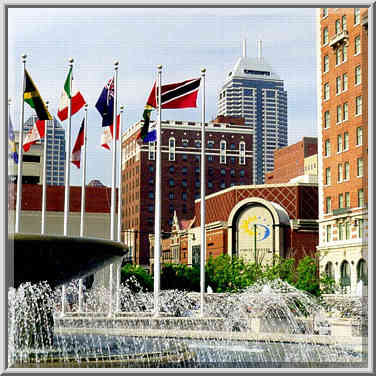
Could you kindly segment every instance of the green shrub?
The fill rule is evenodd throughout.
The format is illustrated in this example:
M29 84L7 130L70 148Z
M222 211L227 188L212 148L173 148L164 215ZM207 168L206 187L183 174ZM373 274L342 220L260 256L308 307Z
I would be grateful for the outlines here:
M130 289L137 293L141 289L145 291L152 291L154 282L152 277L146 270L139 266L130 264L128 264L121 268L121 283L127 282ZM133 283L133 279L129 279L134 276L137 282L138 283Z

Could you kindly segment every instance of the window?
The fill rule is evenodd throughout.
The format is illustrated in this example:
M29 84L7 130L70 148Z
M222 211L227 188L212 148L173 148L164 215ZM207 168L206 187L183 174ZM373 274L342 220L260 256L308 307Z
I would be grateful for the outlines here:
M355 85L359 85L361 82L361 67L360 65L355 68L355 81L354 79Z
M323 8L322 11L322 17L325 18L328 16L328 8Z
M325 274L330 278L334 279L334 273L333 266L332 262L328 262L325 267Z
M345 62L347 61L347 54L348 56L347 52L348 48L347 45L344 45L342 51L342 61Z
M326 213L330 213L332 209L331 206L331 197L326 197Z
M200 180L196 180L195 183L195 187L198 188L201 186Z
M225 174L226 176L226 170L225 169L221 169L220 172L220 174L224 176Z
M351 193L347 192L345 194L345 206L346 208L350 208L350 194Z
M343 178L343 166L342 164L338 164L338 181L339 183L342 182Z
M363 158L358 158L357 161L357 177L363 177Z
M200 245L194 245L196 246L192 246L192 265L199 265L200 263Z
M230 157L230 160L231 164L235 164L235 157Z
M226 142L225 140L221 140L220 143L220 163L222 164L226 163Z
M362 145L362 140L363 136L362 127L357 127L356 132L356 144L357 146Z
M171 203L169 206L169 212L172 213L174 212L174 207Z
M346 260L342 263L341 268L341 278L340 283L342 287L352 286L351 285L351 278L350 265Z
M344 197L343 193L340 193L338 196L338 208L343 208L344 206Z
M169 140L169 161L175 161L175 138L172 138L172 136Z
M182 154L182 159L183 161L187 161L188 159L188 158L187 154Z
M348 119L348 104L347 102L343 104L343 121L347 121Z
M149 165L148 170L149 168L149 172L154 172L154 166L153 165Z
M342 151L342 135L339 134L337 137L337 153L341 153Z
M329 56L327 55L325 55L323 61L323 72L326 73L329 71Z
M360 259L357 266L357 282L362 281L364 285L368 285L368 279L367 266L365 260L361 259Z
M341 83L341 76L337 76L339 77L336 77L336 94L338 95L341 91L342 86Z
M153 199L154 197L154 192L153 191L149 191L148 196L148 198Z
M342 106L340 105L337 106L337 112L336 110L337 116L336 122L337 124L340 123L342 120Z
M342 90L344 91L348 90L348 77L347 73L344 73L342 77L343 86Z
M349 162L345 162L344 165L344 179L345 181L349 180L350 174L350 166Z
M187 170L188 170L186 166L182 167L182 174L185 175L187 174Z
M325 143L325 156L328 157L329 157L331 153L331 149L330 140L326 140Z
M149 160L155 160L155 150L156 142L149 142L148 156Z
M339 222L341 223L338 223L338 240L343 240L344 230L344 226L343 222Z
M337 19L335 22L335 33L338 34L340 33L341 29L341 24L340 19Z
M208 175L211 176L213 175L214 171L214 169L210 167L209 169L208 167Z
M195 167L195 174L198 175L200 174L200 167Z
M243 141L242 140L239 144L239 164L243 165L244 163L245 165L245 142Z
M214 160L214 156L212 155L208 155L208 161L211 162Z
M339 65L341 62L341 50L338 48L337 47L335 54L336 52L336 65Z
M358 207L363 207L364 205L364 193L363 189L359 189L358 192Z
M170 166L169 168L169 172L172 173L174 173L175 169L174 166Z
M326 241L329 242L332 240L332 227L331 225L327 225L326 228Z
M324 128L326 129L330 127L330 114L329 110L327 111L325 111L324 116Z
M359 54L361 49L360 36L356 36L358 37L355 37L354 42L354 55L358 55Z
M185 179L182 180L182 185L183 187L187 187L187 180Z
M343 15L342 18L342 30L347 30L347 19L345 15Z
M169 192L169 198L170 200L174 200L175 196L174 198L174 192Z
M186 192L182 192L182 200L185 201L187 200L187 193Z
M360 8L354 8L354 25L356 25L360 23Z
M245 175L245 171L242 169L241 171L240 169L239 175L242 177L246 176Z
M364 224L364 223L363 219L357 219L358 233L358 238L363 238Z
M362 96L358 96L357 98L356 96L356 101L355 105L356 103L355 110L355 115L360 115L362 112Z
M195 140L195 147L197 148L201 148L201 141L199 140Z
M169 179L169 186L171 186L171 187L175 185L175 184L173 179Z
M343 150L346 151L349 149L349 134L348 132L344 132L344 139Z
M232 169L230 171L230 176L233 177L235 176L235 171L236 170Z
M151 178L149 180L149 185L154 185L154 180L155 179Z
M149 212L153 212L154 208L154 206L152 205L148 205L148 210Z
M323 45L326 45L328 43L329 39L328 29L327 27L323 29Z
M188 145L188 140L187 139L183 139L182 141L182 145L183 147L187 147Z
M222 188L222 189L226 187L225 181L223 179L220 184L220 188Z
M329 83L325 83L324 86L324 100L328 100L329 98Z
M326 167L325 174L325 185L330 185L331 183L331 170L329 166L327 169Z
M213 188L213 185L212 181L208 181L208 188Z

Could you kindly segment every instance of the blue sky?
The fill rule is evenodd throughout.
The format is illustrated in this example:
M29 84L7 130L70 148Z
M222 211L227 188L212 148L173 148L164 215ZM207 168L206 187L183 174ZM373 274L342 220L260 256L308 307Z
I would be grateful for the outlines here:
M241 41L245 36L247 40L247 56L256 57L256 39L263 39L263 56L284 82L288 95L288 136L289 144L297 142L304 136L317 136L316 106L315 8L185 8L179 9L129 8L13 8L9 10L8 55L9 79L9 96L13 101L11 116L17 130L21 105L22 53L28 54L27 68L44 99L50 102L49 108L55 116L59 100L68 69L68 57L74 57L74 80L89 105L88 116L88 151L87 180L98 179L107 185L111 185L111 152L100 147L101 118L94 106L106 81L113 75L113 61L120 60L118 103L125 106L123 130L141 119L144 105L155 79L158 63L163 65L162 83L169 83L199 76L202 67L207 68L206 83L206 117L209 121L217 115L217 94L227 73L232 67L241 53ZM164 120L201 120L200 95L197 109L166 110L161 114ZM83 111L72 117L72 148L76 137L83 115ZM80 170L71 165L71 185L81 185ZM25 105L25 120L33 111Z

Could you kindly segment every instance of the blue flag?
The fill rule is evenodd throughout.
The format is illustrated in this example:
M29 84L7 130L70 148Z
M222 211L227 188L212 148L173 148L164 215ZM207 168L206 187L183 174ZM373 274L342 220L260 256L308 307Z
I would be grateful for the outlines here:
M147 133L148 134L144 137L143 142L143 143L152 142L156 141L156 131L155 129L151 131Z
M106 84L102 91L98 100L95 106L101 115L102 117L102 127L110 126L113 122L114 104L114 81L112 77Z
M10 115L9 113L8 130L8 149L9 157L10 157L15 161L13 162L18 163L18 155L16 150L15 137L13 126Z

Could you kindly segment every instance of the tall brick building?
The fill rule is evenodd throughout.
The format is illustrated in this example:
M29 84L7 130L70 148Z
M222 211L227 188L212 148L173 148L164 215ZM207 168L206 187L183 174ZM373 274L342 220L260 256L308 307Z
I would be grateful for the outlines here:
M266 174L265 179L266 184L280 183L289 182L291 179L305 174L304 163L305 165L305 159L313 155L317 154L317 138L313 137L303 137L302 141L276 150L274 152L274 170Z
M135 263L149 267L149 235L154 234L155 174L155 143L151 142L143 145L138 145L135 138L143 122L137 122L122 135L122 182L123 218L122 227L124 240L132 249ZM200 197L201 122L171 121L161 121L162 145L161 149L162 161L162 231L170 233L172 227L175 212L180 220L192 219L194 212L194 201ZM244 119L226 117L222 117L206 124L206 193L210 194L235 185L247 185L252 183L253 149L252 137L248 126L244 124Z
M320 204L319 213L320 235L318 250L320 254L320 272L331 276L350 293L355 293L359 280L367 284L368 245L367 234L368 211L367 206L368 131L368 17L366 8L321 8L318 15L319 41L318 57L320 68L318 90L319 104L319 162Z

